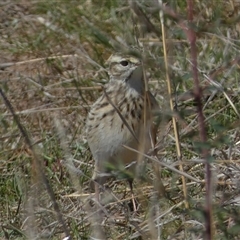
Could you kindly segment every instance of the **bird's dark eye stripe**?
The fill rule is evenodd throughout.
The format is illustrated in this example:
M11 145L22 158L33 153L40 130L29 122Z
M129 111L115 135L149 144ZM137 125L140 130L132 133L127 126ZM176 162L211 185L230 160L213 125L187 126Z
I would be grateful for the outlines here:
M119 63L123 66L126 66L130 63L128 61L124 60Z

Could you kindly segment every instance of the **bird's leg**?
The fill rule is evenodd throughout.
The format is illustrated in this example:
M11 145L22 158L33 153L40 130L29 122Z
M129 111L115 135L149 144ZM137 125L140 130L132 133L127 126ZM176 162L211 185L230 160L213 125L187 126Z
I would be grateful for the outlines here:
M100 203L100 187L98 182L96 181L94 182L95 194L95 198L98 203Z
M93 192L94 192L94 197L96 201L100 203L100 186L99 179L97 178L93 179L91 179L89 185L90 191Z
M90 218L92 222L91 223L92 231L91 235L91 239L106 239L105 232L103 228L101 223L103 222L104 216L104 209L101 204L100 199L101 201L101 197L100 195L102 186L101 183L101 179L97 178L96 179L92 179L91 184L93 188L94 186L95 193L94 197L95 203L94 205L92 217Z
M104 189L104 188L103 184L105 183L105 179L103 177L99 177L95 179L94 182L95 198L97 202L98 200L98 203L101 203L101 194L103 193Z
M133 187L133 179L128 179L129 184L130 188L132 201L134 213L135 212L137 211L135 197L134 198Z

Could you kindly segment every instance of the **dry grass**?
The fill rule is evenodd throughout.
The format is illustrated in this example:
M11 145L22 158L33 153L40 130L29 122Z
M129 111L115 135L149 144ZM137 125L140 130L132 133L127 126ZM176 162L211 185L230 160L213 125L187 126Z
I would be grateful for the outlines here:
M4 101L0 101L0 215L0 239L63 239L69 230L73 239L88 239L95 230L91 225L96 221L95 204L88 183L92 173L93 163L84 134L85 119L90 106L102 92L100 86L106 82L108 78L103 63L113 51L129 51L128 46L147 57L146 68L150 87L162 108L158 139L158 160L165 165L161 173L167 194L167 198L159 198L154 187L154 174L149 163L144 178L135 182L134 191L139 205L137 213L131 212L129 187L125 182L114 180L108 184L110 188L104 207L104 216L99 217L105 232L106 239L204 239L205 221L205 176L204 161L199 154L204 147L210 150L213 176L212 194L214 229L214 239L240 239L239 198L239 178L240 174L239 155L239 68L239 29L238 12L240 8L238 1L194 1L194 29L197 33L198 61L199 79L204 90L203 105L208 141L200 143L196 110L191 91L193 87L189 46L185 33L181 28L180 22L187 19L187 9L185 1L166 1L168 7L179 14L176 19L165 11L165 23L168 61L174 101L176 112L172 114L169 104L163 54L163 45L159 12L155 1L139 1L138 6L144 14L137 12L133 2L111 0L97 1L30 1L22 0L17 3L13 1L1 2L0 16L0 27L1 31L0 86L11 103L20 122L25 129L31 141L31 147L27 144ZM172 115L176 116L179 134L184 173L175 172L181 163L176 152L176 140L171 123L166 124ZM182 179L181 176L185 176L188 199L184 199ZM50 195L52 188L56 201ZM61 217L65 224L65 231L61 221ZM187 209L184 200L190 205Z

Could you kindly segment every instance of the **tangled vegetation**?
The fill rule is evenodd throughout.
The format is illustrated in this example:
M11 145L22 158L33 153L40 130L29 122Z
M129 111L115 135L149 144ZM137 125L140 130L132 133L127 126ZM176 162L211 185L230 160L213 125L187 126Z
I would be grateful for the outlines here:
M88 239L98 230L94 229L94 222L100 221L105 239L240 239L240 200L239 185L240 181L239 148L240 139L239 128L239 82L240 45L239 41L240 29L239 16L240 4L238 0L225 1L191 0L182 1L170 0L159 1L150 0L130 1L107 0L33 1L21 0L0 2L0 29L1 33L0 84L1 91L0 120L0 239L63 239L69 235L73 239ZM93 160L85 138L85 119L91 105L101 93L101 86L108 81L105 62L112 52L130 52L142 57L149 86L161 106L157 150L157 156L150 156L142 179L137 179L134 184L134 193L138 206L137 212L131 211L131 195L127 182L116 179L109 182L108 203L104 205L104 215L98 218L95 213L95 203L88 184L93 172ZM166 196L161 196L157 193L155 176L152 169L152 159L158 160L161 167L161 177L166 190Z

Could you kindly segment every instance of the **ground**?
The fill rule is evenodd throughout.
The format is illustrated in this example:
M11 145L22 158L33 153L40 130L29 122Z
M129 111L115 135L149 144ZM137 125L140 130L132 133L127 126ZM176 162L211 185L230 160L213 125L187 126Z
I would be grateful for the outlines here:
M190 1L164 1L164 24L166 33L163 37L160 18L162 11L157 6L155 1L118 1L114 0L94 1L33 1L22 0L0 2L0 47L1 51L0 64L0 89L11 104L6 103L1 95L0 110L0 239L62 239L69 234L75 239L87 239L93 234L103 234L105 239L205 239L206 211L206 199L211 197L212 203L210 214L213 220L214 239L239 239L239 140L239 25L238 11L240 6L238 1L193 1L193 11L187 5ZM101 93L101 88L108 80L105 62L110 55L116 51L131 53L142 57L150 89L160 105L157 156L153 156L161 168L161 178L166 189L165 197L159 195L156 186L156 175L152 168L153 159L149 159L142 178L134 182L134 193L138 206L137 212L132 211L130 189L125 181L113 180L108 183L107 202L104 206L104 214L99 217L96 213L96 204L89 186L94 164L85 136L85 120L90 107ZM192 67L191 49L188 36L184 27L191 12L194 17L193 28L196 33L197 59L197 73L203 92L202 103L205 122L206 141L202 142L197 106L193 99L193 93L195 88ZM210 191L206 191L205 182L209 180L209 175L205 171L204 148L210 156L207 160L211 162L212 184ZM164 41L167 47L166 53L172 92L169 93L164 55ZM94 231L93 222L101 223L103 229ZM171 94L175 111L172 111L169 100ZM176 120L178 128L175 133L172 115Z

